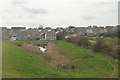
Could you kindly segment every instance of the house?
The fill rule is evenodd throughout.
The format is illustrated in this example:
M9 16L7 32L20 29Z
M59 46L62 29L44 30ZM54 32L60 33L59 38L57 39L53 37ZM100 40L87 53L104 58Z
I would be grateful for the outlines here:
M63 32L61 31L65 30L61 27L57 27L56 30L57 34L59 32Z
M17 39L17 37L15 36L13 36L9 39L12 41L18 40Z
M45 30L51 30L51 27L45 27Z
M116 26L113 27L113 32L114 32L118 31L118 27Z
M65 39L65 36L67 36L67 31L64 29L59 29L57 30L56 31L56 36L57 40Z
M19 31L16 37L17 40L29 40L29 38L28 31L26 30L24 31Z
M39 40L40 38L40 34L38 29L35 28L31 29L33 28L27 30L27 31L29 38L29 40Z
M88 35L92 35L93 31L92 33L92 27L90 26L89 25L86 29L86 34Z
M26 28L18 27L14 27L16 28L12 27L11 41L12 40L56 40L56 34L54 30L48 27L47 29L39 28L40 29L34 28L28 28L26 31Z
M107 32L105 28L101 26L100 28L99 26L100 30L99 32L102 33L106 33Z
M93 26L92 29L92 33L94 36L98 35L98 34L100 30L100 28L96 26Z
M18 31L16 36L17 38L15 39L20 40L39 40L41 36L38 29L36 28L30 28L26 30L20 30Z
M75 34L76 32L76 28L73 26L69 26L67 29L69 36L71 34Z
M13 40L17 40L17 36L20 31L25 31L27 29L24 27L11 27L11 34L10 39Z
M56 32L53 30L45 30L45 35L44 33L45 37L45 40L56 40Z
M43 30L43 25L40 25L38 28L38 30Z
M76 33L78 33L76 34L82 36L86 34L86 27L77 27Z
M20 31L26 30L26 28L24 27L11 27L11 32L14 33L18 33Z
M107 33L112 33L113 31L113 26L106 26Z
M2 39L4 40L8 40L10 38L11 30L6 27L1 27L1 31Z
M45 30L43 29L41 30L39 30L40 37L39 40L45 40Z

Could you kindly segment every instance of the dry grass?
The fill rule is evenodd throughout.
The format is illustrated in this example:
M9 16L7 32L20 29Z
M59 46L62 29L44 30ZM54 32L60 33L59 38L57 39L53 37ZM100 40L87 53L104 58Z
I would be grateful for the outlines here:
M48 47L47 47L48 49L48 53L47 53L50 57L51 58L51 62L52 64L57 66L57 67L61 69L61 68L64 69L69 69L74 68L74 67L71 60L67 57L62 54L62 50L61 52L59 48L55 46L56 45L52 43L48 43Z
M38 46L33 44L23 44L21 47L26 50L31 52L34 53L41 55L47 60L48 60L51 65L56 67L58 69L74 69L74 65L72 64L72 60L71 60L67 57L63 55L61 50L57 47L56 47L54 43L48 43L47 46L47 53L43 53L43 52L39 50Z

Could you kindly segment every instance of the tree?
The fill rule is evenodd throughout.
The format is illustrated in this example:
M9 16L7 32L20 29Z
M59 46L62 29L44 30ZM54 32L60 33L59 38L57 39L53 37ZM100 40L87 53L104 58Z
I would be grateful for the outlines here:
M41 25L38 27L38 31L39 30L43 29L43 25Z
M101 40L98 40L96 44L94 46L94 51L97 52L101 52L102 49L103 51L104 41L100 39Z
M68 34L67 33L64 29L62 32L57 33L56 37L57 35L57 40L61 40L66 38L64 37Z

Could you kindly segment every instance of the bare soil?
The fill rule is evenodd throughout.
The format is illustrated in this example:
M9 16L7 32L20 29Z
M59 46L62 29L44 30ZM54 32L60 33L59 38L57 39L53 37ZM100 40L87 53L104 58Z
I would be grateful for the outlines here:
M76 67L72 64L72 60L71 60L67 57L63 55L61 50L57 47L56 46L54 43L48 43L47 46L47 51L48 52L44 53L41 51L39 49L38 45L30 44L23 44L21 47L28 51L41 55L50 62L50 64L58 68L59 69L73 69Z

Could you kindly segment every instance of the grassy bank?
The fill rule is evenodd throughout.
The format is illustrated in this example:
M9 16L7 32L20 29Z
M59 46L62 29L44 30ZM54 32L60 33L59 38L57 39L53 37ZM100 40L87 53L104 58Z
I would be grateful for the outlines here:
M63 41L14 41L16 42L8 41L3 41L3 47L2 45L3 51L3 56L2 54L3 60L3 64L2 69L3 67L3 72L2 76L5 78L10 78L8 77L15 78L32 78L30 77L35 78L37 77L46 78L44 77L49 78L47 77L55 78L53 77L58 78L56 77L63 78L72 77L76 78L80 77L82 78L86 77L88 78L93 77L98 78L103 77L101 78L110 77L117 77L117 61L115 61L111 58L107 56L102 55L79 47L73 44ZM17 44L28 43L46 43L49 42L55 43L56 46L61 50L62 54L68 57L73 61L71 62L75 65L75 69L67 69L59 70L52 68L48 61L40 55L33 54L32 52L29 52L24 49L21 48L17 46Z

